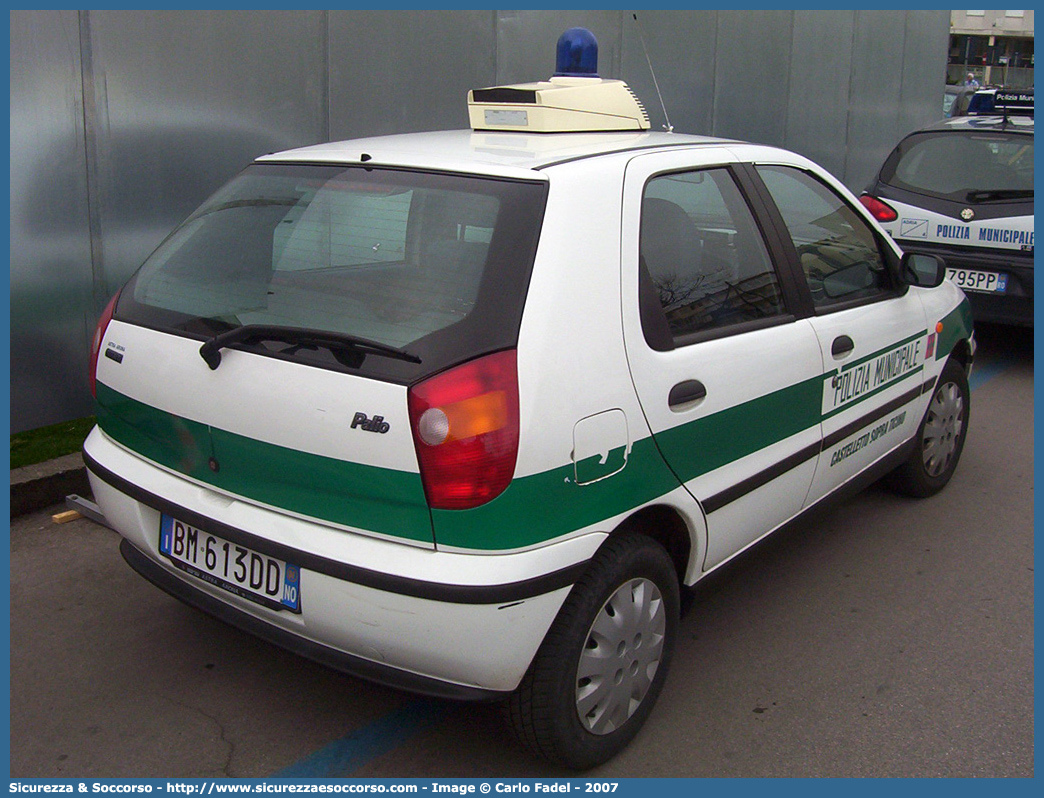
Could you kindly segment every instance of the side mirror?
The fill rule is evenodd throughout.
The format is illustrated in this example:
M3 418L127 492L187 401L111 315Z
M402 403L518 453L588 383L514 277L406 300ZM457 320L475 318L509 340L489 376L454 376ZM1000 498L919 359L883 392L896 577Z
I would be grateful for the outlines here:
M919 253L907 252L902 257L900 267L904 281L911 285L928 288L938 287L946 277L947 268L944 260L940 256Z

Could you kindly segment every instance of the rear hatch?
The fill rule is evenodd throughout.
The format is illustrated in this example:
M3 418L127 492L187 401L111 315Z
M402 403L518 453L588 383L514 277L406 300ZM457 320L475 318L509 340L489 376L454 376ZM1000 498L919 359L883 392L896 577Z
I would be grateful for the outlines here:
M878 217L902 246L971 248L982 253L1012 256L1021 265L1031 266L1034 243L1034 137L1019 129L1028 127L1021 123L1002 126L995 121L976 128L928 131L908 136L886 161L872 193L896 210L891 220Z
M148 459L223 492L292 513L379 535L432 543L432 525L416 451L408 404L409 388L459 363L515 347L546 194L546 183L383 168L271 163L253 165L210 199L165 241L123 289L101 344L96 383L99 426L112 438Z

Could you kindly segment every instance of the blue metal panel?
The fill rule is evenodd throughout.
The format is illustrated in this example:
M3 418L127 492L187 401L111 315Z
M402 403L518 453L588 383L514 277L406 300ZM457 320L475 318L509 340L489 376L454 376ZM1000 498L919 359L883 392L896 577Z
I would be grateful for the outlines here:
M468 126L466 98L468 90L495 83L496 43L493 11L414 11L330 11L330 131L332 139L443 129L460 129Z
M88 219L86 161L84 145L78 14L74 11L11 11L10 184L11 416L12 433L88 414L91 406L86 377L88 336L93 332L92 269Z
M639 11L637 23L629 13L622 18L623 42L621 78L627 82L643 102L649 114L652 130L662 130L668 119L676 132L709 136L713 127L714 94L718 15L717 11Z
M849 122L848 151L844 173L845 183L850 186L865 186L899 138L898 127L899 104L904 65L905 12L857 10L851 73L851 102Z
M787 106L788 84L792 60L797 56L792 47L793 11L723 11L719 13L718 36L716 54L715 111L712 134L779 146L783 144Z
M839 177L844 173L850 101L850 75L855 21L855 11L795 11L794 16L794 57L791 63L786 120L786 129L783 145L812 159Z
M899 111L896 133L897 139L923 126L926 121L933 121L941 117L941 99L944 93L946 70L938 65L947 61L949 46L948 11L908 11L905 15L903 70L898 107Z
M621 22L624 15L619 11L581 10L570 11L554 10L500 11L497 16L497 39L496 84L520 83L546 79L554 74L556 61L556 47L559 36L567 29L578 26L588 28L598 40L598 72L601 78L619 78Z
M102 259L110 291L118 288L168 232L213 191L260 154L321 141L325 138L325 20L322 12L167 11L163 12L99 11L90 13L97 136L99 219Z

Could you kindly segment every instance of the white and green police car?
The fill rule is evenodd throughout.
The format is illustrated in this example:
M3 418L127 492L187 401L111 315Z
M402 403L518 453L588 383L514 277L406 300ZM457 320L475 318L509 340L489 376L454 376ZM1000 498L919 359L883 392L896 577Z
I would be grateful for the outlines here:
M975 320L1020 325L1033 325L1034 186L1034 135L1032 116L965 116L936 123L904 138L891 153L861 200L905 251L942 255L947 264L949 278L968 293Z
M923 496L943 488L957 464L967 431L973 339L968 303L934 256L903 255L854 197L818 166L791 152L728 140L650 132L647 114L622 83L581 73L525 85L475 90L469 97L472 129L331 143L259 158L175 230L112 301L98 325L92 369L98 424L83 447L96 502L123 539L120 550L132 568L176 597L279 645L361 677L435 696L505 701L520 741L537 753L576 769L603 762L627 744L647 718L664 682L679 628L679 593L820 501L885 474L906 493Z

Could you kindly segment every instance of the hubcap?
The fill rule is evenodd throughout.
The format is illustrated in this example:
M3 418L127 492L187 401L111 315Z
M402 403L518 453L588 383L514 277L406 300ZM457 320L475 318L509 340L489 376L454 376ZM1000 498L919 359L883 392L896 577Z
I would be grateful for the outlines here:
M940 387L936 392L930 405L922 439L922 450L924 467L930 476L936 477L944 473L952 460L963 430L964 418L964 406L962 394L955 383L949 382Z
M635 712L649 691L662 656L666 630L666 612L660 591L652 581L642 578L631 580L619 587L603 606L594 619L578 664L576 687L576 707L581 722L588 731L601 735L610 733L621 727Z

